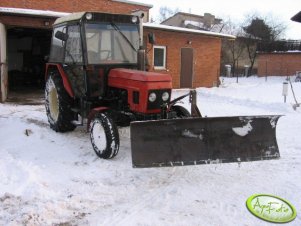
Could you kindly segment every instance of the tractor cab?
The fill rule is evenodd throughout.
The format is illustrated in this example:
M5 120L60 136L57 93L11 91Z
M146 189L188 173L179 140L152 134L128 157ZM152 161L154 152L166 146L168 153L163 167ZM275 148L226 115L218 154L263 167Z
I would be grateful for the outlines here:
M107 90L108 74L111 69L116 68L120 68L137 69L137 61L140 44L140 20L138 16L88 12L73 13L69 16L57 19L54 25L51 50L48 67L51 67L51 63L60 63L63 69L66 74L72 88L74 97L96 97L103 96Z

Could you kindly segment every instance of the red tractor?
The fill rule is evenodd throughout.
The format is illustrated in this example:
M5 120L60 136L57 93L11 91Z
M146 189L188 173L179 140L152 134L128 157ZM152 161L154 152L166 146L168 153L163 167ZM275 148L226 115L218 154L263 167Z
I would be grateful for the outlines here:
M57 19L54 25L50 56L46 68L46 109L49 122L52 129L58 132L72 131L86 119L89 127L91 124L91 141L96 154L102 158L112 158L118 153L119 145L118 131L116 126L128 126L132 120L157 120L162 118L161 110L162 106L170 102L172 84L171 75L143 71L140 69L144 67L144 52L141 48L141 41L140 18L136 16L89 12L72 14L66 17ZM172 118L181 115L190 114L185 109L179 106L175 106L165 114L164 118ZM142 59L139 68L138 58Z
M202 118L196 106L195 93L189 94L171 101L172 80L170 75L150 72L145 72L145 51L142 47L142 25L139 16L89 12L80 12L58 19L54 23L50 57L46 67L46 110L50 127L57 132L73 131L78 125L86 124L90 130L91 141L94 150L99 157L107 159L112 158L117 155L119 148L119 138L117 126L131 126L131 134L133 163L136 167L203 163L203 160L224 158L228 161L245 161L280 157L275 138L275 125L279 116L259 117ZM255 128L259 127L258 132L267 131L268 138L255 131L250 132L249 141L244 145L245 138L233 134L231 126L238 127L251 124ZM197 116L197 119L179 119L190 117L190 113L184 108L180 106L174 106L176 102L186 96L190 96L192 104L192 116ZM256 141L252 148L256 145L258 151L248 151L241 157L241 150L250 149L248 145L252 141ZM195 147L200 147L207 155L199 155ZM207 147L213 147L215 154ZM136 122L146 120L146 124ZM227 149L220 151L221 145ZM226 146L224 140L230 139ZM160 146L161 140L166 143ZM190 149L189 144L195 145ZM266 138L268 142L261 140Z

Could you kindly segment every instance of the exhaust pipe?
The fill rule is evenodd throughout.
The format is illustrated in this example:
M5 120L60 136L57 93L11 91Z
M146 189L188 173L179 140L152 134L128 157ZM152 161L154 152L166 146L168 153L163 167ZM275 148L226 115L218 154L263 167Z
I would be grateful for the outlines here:
M145 51L141 46L137 52L137 62L138 70L145 71L146 69L145 55Z
M143 20L144 14L143 12L139 18L139 23L140 21L139 28L139 50L137 52L137 62L138 70L145 71L146 69L145 65L146 61L146 57L145 55L146 53L144 49L143 48Z

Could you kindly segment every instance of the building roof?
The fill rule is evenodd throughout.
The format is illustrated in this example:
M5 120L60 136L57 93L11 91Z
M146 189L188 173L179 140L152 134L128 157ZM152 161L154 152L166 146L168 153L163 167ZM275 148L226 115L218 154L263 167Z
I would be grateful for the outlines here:
M152 6L154 5L142 3L134 1L122 0L113 0L111 1L118 2L129 4L137 5L144 6L150 8L154 7Z
M192 18L198 19L202 19L205 17L202 15L200 15L188 13L183 12L179 12L177 13L172 16L161 22L161 24L165 24L168 21L175 17L182 16ZM215 22L216 20L219 24L222 20L222 19L215 18Z
M145 23L144 22L143 27L156 29L163 30L179 32L187 33L200 34L208 36L220 37L222 38L235 39L236 37L237 36L225 34L221 33L213 32L202 30L198 30L186 28L170 26L166 25L150 23Z
M291 18L291 20L297 22L301 22L301 11L295 15Z
M12 14L21 15L39 16L44 17L61 17L69 15L69 13L62 12L58 12L46 10L36 10L30 9L16 8L0 7L0 13Z

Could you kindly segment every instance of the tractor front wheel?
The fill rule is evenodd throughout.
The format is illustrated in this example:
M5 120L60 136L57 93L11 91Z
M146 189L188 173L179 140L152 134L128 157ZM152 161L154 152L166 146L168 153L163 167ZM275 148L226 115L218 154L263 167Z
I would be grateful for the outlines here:
M117 127L113 121L108 115L107 113L99 113L93 120L91 123L90 130L90 136L92 145L95 152L100 158L108 159L112 158L116 156L119 150L119 136Z
M181 106L177 105L174 106L173 107L172 105L171 110L176 112L176 117L179 118L187 118L191 117L191 115L187 109Z

